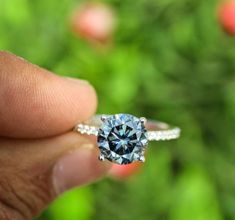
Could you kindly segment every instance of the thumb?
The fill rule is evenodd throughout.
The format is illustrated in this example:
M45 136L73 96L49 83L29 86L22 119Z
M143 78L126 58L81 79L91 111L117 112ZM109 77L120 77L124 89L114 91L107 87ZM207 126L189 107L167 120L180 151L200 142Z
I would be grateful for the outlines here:
M84 185L104 176L108 169L108 164L97 159L98 153L92 142L76 133L71 132L57 137L31 141L33 140L0 139L1 146L0 151L0 219L22 219L26 220L31 219L37 215L53 200L64 191L76 186Z

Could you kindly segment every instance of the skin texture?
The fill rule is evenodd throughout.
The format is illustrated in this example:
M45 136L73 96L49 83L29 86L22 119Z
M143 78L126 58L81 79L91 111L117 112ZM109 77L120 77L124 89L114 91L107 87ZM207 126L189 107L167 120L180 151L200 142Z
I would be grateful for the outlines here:
M107 173L109 166L106 162L102 163L97 160L98 153L93 140L71 131L76 123L88 119L95 111L97 104L96 94L92 86L88 82L57 76L50 72L32 64L14 55L7 52L0 52L0 156L0 219L25 220L31 219L37 215L52 201L61 193L73 187L83 185L96 180L102 177Z

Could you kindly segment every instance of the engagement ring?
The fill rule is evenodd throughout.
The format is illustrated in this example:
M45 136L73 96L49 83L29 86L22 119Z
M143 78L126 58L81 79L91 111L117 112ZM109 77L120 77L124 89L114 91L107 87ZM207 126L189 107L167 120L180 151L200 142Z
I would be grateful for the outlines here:
M106 159L112 162L119 164L127 164L131 163L135 161L139 161L144 162L145 160L144 153L147 147L149 141L156 141L176 139L180 136L180 128L176 127L172 127L165 123L157 121L149 120L143 117L139 118L129 114L116 114L114 115L97 115L85 122L77 125L75 128L76 131L82 134L94 135L97 136L97 140L98 146L100 150L100 154L99 158L102 162Z

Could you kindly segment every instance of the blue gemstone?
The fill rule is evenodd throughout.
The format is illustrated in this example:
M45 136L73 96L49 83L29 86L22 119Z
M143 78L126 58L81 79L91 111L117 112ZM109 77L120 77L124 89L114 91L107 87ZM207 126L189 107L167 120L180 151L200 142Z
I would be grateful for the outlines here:
M110 161L120 164L128 164L134 161L138 161L143 154L148 141L147 138L147 132L143 122L138 118L134 116L127 114L115 114L117 115L107 116L101 126L98 133L98 145L102 155Z

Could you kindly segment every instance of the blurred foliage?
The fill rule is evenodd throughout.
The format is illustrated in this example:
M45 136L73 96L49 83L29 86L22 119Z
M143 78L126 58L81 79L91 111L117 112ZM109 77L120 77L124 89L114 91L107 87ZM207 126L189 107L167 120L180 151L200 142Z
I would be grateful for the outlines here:
M78 38L71 32L70 21L71 12L82 1L68 0L0 0L0 48L17 54L35 63L59 74L87 79L96 87L99 98L99 112L106 113L128 112L136 115L159 119L179 125L183 129L182 138L178 141L150 144L147 161L139 174L124 182L106 179L91 186L69 192L54 203L39 219L57 220L96 219L134 220L138 219L153 220L157 219L184 220L206 220L235 219L235 91L235 40L220 30L216 17L217 0L124 0L109 0L103 1L112 6L117 13L118 25L112 44L104 48L95 47L84 40Z

